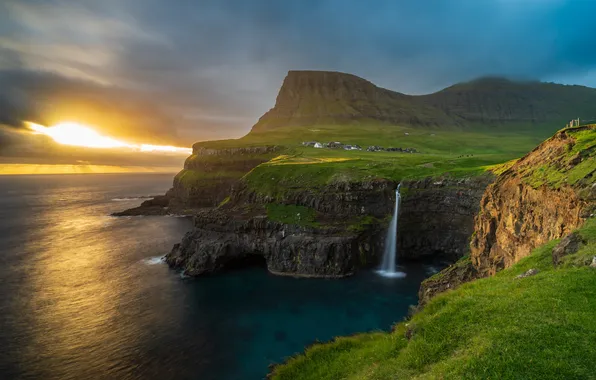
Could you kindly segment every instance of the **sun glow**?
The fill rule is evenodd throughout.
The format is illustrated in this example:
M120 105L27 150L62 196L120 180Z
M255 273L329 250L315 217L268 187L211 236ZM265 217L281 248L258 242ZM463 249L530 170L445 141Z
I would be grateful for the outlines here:
M122 148L145 152L153 152L172 153L191 154L193 149L171 146L163 146L147 144L134 144L128 143L105 136L103 136L96 131L89 127L81 124L70 122L65 122L49 127L27 121L26 124L34 133L47 135L59 144L95 148Z

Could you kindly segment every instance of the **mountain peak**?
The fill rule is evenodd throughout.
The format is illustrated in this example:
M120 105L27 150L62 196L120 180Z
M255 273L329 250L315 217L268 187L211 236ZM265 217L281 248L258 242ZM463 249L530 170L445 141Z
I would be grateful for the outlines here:
M543 123L563 125L572 118L593 118L596 113L596 89L530 81L521 81L499 76L488 76L457 84L432 94L419 96L411 96L385 89L355 75L331 71L296 70L288 72L277 97L275 106L260 118L253 128L252 132L261 132L281 127L292 126L367 123L378 122L396 125L435 126L459 126L481 124L493 125L512 122L521 123Z
M379 121L397 123L416 123L418 114L428 114L425 106L417 103L414 98L400 93L383 89L364 79L354 75L340 72L326 71L289 71L277 96L275 107L265 114L253 128L253 131L262 131L285 126L325 124L348 124L364 121Z

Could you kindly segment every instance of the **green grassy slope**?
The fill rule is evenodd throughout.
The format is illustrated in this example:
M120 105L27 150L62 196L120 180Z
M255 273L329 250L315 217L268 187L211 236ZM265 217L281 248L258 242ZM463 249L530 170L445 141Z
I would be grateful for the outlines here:
M290 359L287 363L274 369L271 377L278 380L323 379L527 379L596 379L596 273L596 269L585 266L586 258L596 255L596 220L590 219L579 232L588 242L579 252L565 259L565 264L556 269L552 265L551 251L557 241L551 242L535 250L532 255L492 277L465 284L457 289L440 295L431 300L424 309L407 322L399 323L391 333L382 332L338 338L331 343L314 345L303 354ZM514 278L532 267L541 270L537 275L519 279Z
M454 176L469 176L482 173L489 167L521 156L530 150L546 137L552 134L551 130L540 132L536 130L509 131L499 132L484 130L476 132L464 131L438 131L430 129L394 126L367 125L363 126L327 126L279 128L262 134L250 134L240 143L254 146L280 144L287 147L284 153L275 159L260 165L245 176L245 180L254 191L273 196L280 196L295 189L320 187L337 181L351 182L377 178L382 178L396 181L448 174ZM348 151L341 149L319 149L301 146L301 141L339 141L346 144L357 144L365 148L371 145L390 147L415 148L419 153ZM237 140L206 143L210 147L229 147L239 144Z

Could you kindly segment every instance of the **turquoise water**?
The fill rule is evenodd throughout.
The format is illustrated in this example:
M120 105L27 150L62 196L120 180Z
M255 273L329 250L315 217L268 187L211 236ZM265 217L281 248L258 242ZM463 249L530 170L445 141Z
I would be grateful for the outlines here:
M78 175L55 176L0 177L0 379L199 379L204 380L261 379L268 373L268 366L298 352L316 340L325 341L337 336L372 330L387 330L407 313L408 306L416 303L419 283L434 269L419 265L400 268L408 275L402 279L386 279L368 271L344 280L299 279L274 276L257 267L199 279L183 278L159 260L191 227L190 220L167 217L112 218L109 213L140 204L142 196L163 193L171 183L170 175Z

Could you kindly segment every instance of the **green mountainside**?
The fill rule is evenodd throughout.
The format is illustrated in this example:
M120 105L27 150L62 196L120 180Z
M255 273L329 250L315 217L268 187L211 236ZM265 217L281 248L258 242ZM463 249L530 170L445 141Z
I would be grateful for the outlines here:
M500 78L483 78L465 83L457 84L432 94L420 96L411 96L381 88L357 76L336 72L308 71L290 71L283 82L274 107L259 119L252 132L261 132L281 127L307 125L334 124L353 124L377 122L396 125L447 127L472 127L479 124L493 126L505 123L562 124L573 118L591 119L595 117L596 89L579 86L570 86L532 81L521 82Z

